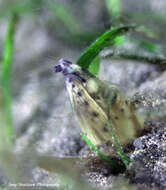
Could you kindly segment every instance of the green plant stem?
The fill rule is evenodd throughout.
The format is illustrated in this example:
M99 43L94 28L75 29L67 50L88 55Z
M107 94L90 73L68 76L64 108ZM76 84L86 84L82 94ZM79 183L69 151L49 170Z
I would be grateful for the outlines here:
M110 30L107 31L103 34L81 55L77 61L77 64L84 68L84 69L88 69L91 63L102 50L106 47L114 43L115 38L119 36L120 36L125 33L131 29L135 28L135 26L124 26L122 27L114 28Z
M88 71L97 76L99 72L100 66L100 58L101 57L97 56L96 57L92 62L89 67Z
M3 106L2 104L3 111L2 109L2 114L4 118L4 124L3 128L5 137L7 143L10 144L12 143L12 137L14 134L14 130L12 116L11 106L12 102L11 89L11 72L13 53L13 41L16 25L17 19L17 15L13 13L9 22L8 28L6 36L3 55L1 79L2 91Z
M113 130L113 128L109 119L108 124L109 128L112 134L112 137L115 145L119 153L122 160L126 167L127 168L130 162L131 162L129 158L129 157L126 156L119 144L116 136Z
M82 134L82 136L85 141L91 149L99 155L102 159L108 163L115 169L120 172L121 171L123 171L123 169L121 165L119 164L114 160L107 156L98 149L90 140L91 139L87 139L89 138L84 134Z

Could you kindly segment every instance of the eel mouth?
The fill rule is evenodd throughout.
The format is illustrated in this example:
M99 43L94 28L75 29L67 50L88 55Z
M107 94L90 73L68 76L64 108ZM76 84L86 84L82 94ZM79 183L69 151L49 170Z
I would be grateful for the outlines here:
M85 82L85 80L83 76L81 76L81 67L69 61L64 59L60 59L58 63L60 63L54 67L54 71L55 73L60 72L64 75L66 81L70 83L70 82L75 81L83 83Z
M74 72L75 69L73 67L74 64L73 63L69 61L64 59L60 59L59 62L59 64L54 67L54 69L55 73L60 72L62 72L64 76L65 76Z

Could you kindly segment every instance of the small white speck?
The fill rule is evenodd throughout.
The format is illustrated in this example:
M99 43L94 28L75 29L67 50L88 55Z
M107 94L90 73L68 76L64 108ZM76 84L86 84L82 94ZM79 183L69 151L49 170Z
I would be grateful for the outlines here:
M87 86L87 87L90 93L96 93L98 90L98 85L94 79L90 79L89 81L88 79Z

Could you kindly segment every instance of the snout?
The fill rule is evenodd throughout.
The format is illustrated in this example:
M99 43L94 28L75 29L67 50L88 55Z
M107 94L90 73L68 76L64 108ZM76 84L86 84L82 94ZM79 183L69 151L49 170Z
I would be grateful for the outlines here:
M69 61L64 59L60 59L59 62L59 64L54 67L54 71L57 73L58 72L64 72L68 67L69 69L69 66L73 63Z
M54 71L57 73L58 72L62 72L64 76L69 75L67 74L71 74L76 71L76 69L80 66L76 66L78 65L72 63L72 62L69 61L64 59L60 59L59 62L59 64L58 65L54 67Z

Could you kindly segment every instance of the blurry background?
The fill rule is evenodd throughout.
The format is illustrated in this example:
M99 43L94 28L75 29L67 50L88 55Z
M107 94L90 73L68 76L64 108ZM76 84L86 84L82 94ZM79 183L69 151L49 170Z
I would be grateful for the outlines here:
M80 135L80 130L77 121L73 115L63 79L62 74L53 74L53 68L61 57L74 62L78 59L82 52L99 36L104 32L112 27L124 25L135 25L140 26L140 30L129 35L125 38L126 43L116 47L110 47L104 50L101 54L101 62L100 77L111 82L116 83L130 96L139 91L149 95L149 88L152 93L158 92L155 96L160 99L154 98L155 107L162 109L160 105L165 103L166 95L165 89L166 85L165 81L166 75L164 72L166 51L165 47L166 37L166 19L165 15L166 1L162 0L102 0L78 0L76 1L70 0L0 0L0 68L2 74L2 65L4 53L5 40L11 18L15 16L14 37L14 42L11 77L12 110L12 114L14 130L14 142L12 148L17 155L22 154L19 157L24 166L27 161L33 160L33 152L43 153L48 155L57 156L76 156L82 154L81 149L86 146ZM37 182L44 181L48 183L54 182L55 176L51 177L46 173L38 169L35 169L34 162L30 163L20 171L24 173L28 180ZM10 164L6 161L6 166L2 167L5 174L1 172L2 176L0 180L2 184L9 182L11 171L19 170L17 167L10 170ZM1 159L1 165L5 165L4 162L8 155ZM7 149L3 142L1 142L1 150ZM160 66L156 66L159 62ZM2 105L4 100L2 97Z

